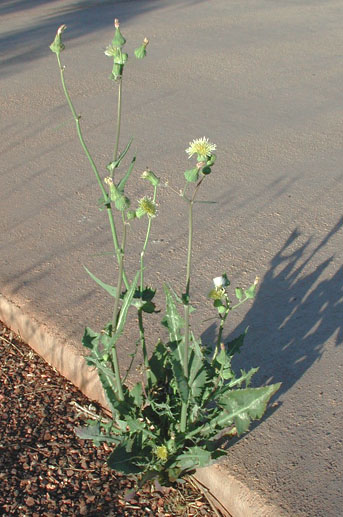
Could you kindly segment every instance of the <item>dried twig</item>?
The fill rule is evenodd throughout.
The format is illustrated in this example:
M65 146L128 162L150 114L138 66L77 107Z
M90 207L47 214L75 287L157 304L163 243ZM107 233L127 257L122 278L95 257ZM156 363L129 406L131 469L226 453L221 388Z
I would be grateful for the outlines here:
M12 341L7 339L2 335L0 335L0 340L1 340L8 344L14 348L15 348L18 353L19 353L23 358L25 354L20 350L18 348Z
M196 480L196 478L192 475L191 475L187 477L188 482L193 485L193 487L200 491L203 495L212 509L216 517L222 517L222 513L218 510L214 503L215 499L212 495L209 490Z

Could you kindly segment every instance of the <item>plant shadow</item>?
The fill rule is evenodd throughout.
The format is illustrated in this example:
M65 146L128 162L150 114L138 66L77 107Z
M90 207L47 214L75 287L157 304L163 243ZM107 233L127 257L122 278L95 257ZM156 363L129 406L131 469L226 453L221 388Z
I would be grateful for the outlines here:
M21 66L38 59L49 53L49 46L53 39L57 29L62 24L66 24L71 30L67 37L70 42L84 36L91 37L93 33L102 30L109 30L116 16L125 24L131 19L145 14L153 10L165 8L166 4L157 0L121 0L114 2L110 0L82 0L74 2L62 2L58 3L54 0L12 0L0 2L0 15L3 19L3 30L0 36L0 43L2 58L2 77L21 71ZM196 4L205 0L178 0L168 8L176 9L181 8L183 4Z
M252 306L241 324L235 329L234 334L242 332L249 325L254 333L258 329L259 339L249 346L247 350L242 350L242 357L237 359L237 366L246 362L260 364L263 370L261 374L266 382L283 382L278 395L287 392L322 355L329 339L334 338L335 347L341 345L343 336L342 321L343 297L343 268L339 267L331 276L326 270L334 259L334 255L318 261L317 254L323 250L330 240L343 227L343 216L331 230L312 251L310 251L311 237L299 246L297 242L301 235L296 228L280 250L271 261L269 270L265 276Z
M241 323L223 341L228 342L249 327L248 335L240 353L233 358L233 366L236 372L240 367L246 370L260 365L260 370L253 378L252 385L257 386L278 382L282 383L276 397L286 393L305 373L315 362L320 360L330 339L336 347L342 344L343 333L342 324L343 296L343 266L332 272L327 271L335 256L328 256L323 260L323 252L327 244L343 226L343 216L325 237L312 249L312 237L308 238L305 242L301 239L301 234L296 227L284 244L271 260L269 269L262 281L253 304ZM217 327L213 324L202 334L203 342L215 342ZM261 422L279 408L282 403L278 401L269 407ZM260 422L252 422L251 429L257 427ZM235 438L231 443L235 442L240 438Z

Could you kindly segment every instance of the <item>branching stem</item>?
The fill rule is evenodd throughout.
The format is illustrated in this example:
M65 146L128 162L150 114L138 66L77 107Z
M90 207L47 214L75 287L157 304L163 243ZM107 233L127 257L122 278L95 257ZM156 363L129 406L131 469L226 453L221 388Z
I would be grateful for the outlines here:
M61 64L59 54L56 54L60 71L61 81L64 93L68 104L73 116L76 126L78 136L82 147L90 164L95 175L103 196L104 200L108 200L108 196L97 168L83 137L80 122L80 116L76 112L67 89L64 77L64 68ZM112 211L109 202L106 206L107 212L109 219L114 247L119 265L120 255L120 248ZM123 278L126 288L128 288L129 284L124 270L123 272Z

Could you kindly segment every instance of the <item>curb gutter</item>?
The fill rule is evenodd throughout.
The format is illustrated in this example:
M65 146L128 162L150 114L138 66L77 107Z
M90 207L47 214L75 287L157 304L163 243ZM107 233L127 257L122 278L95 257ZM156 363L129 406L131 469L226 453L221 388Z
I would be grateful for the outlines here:
M104 407L107 407L101 384L98 379L97 372L89 369L84 359L73 346L52 335L43 325L28 316L15 304L0 294L0 320L8 327L15 332L36 352L62 375L76 386L90 399L99 403ZM198 469L194 476L204 489L214 505L220 510L225 517L286 517L290 514L284 513L281 509L267 503L262 496L253 491L229 474L219 464L208 467Z

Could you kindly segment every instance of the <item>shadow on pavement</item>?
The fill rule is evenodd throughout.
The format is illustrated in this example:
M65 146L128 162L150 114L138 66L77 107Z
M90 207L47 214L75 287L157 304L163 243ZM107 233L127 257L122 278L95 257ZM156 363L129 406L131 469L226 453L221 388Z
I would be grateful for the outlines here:
M310 252L311 237L303 244L296 243L301 234L295 229L280 250L271 261L270 269L265 276L252 306L243 321L234 331L233 335L241 334L248 325L252 332L246 340L250 342L243 347L240 355L234 359L234 369L241 368L248 369L254 366L260 366L260 370L254 378L257 386L262 383L283 382L278 395L287 392L322 355L328 340L334 336L335 347L343 343L342 317L343 303L343 268L341 267L331 276L324 273L334 258L330 256L319 263L313 260L335 234L343 228L343 216L323 240ZM215 329L211 328L206 333L207 340ZM313 261L314 267L308 267Z
M57 29L62 24L66 24L70 30L68 37L69 42L83 36L89 35L101 29L110 30L115 16L124 24L130 19L155 9L166 7L166 2L158 0L124 0L115 2L111 0L90 0L75 2L56 2L56 0L12 0L10 1L0 2L0 13L3 23L3 29L0 38L2 69L3 76L18 71L18 65L30 62L41 57L49 52L49 46L53 39ZM205 0L176 0L167 9L177 9L185 5L197 4ZM146 27L142 27L142 38ZM104 41L104 49L109 42Z

